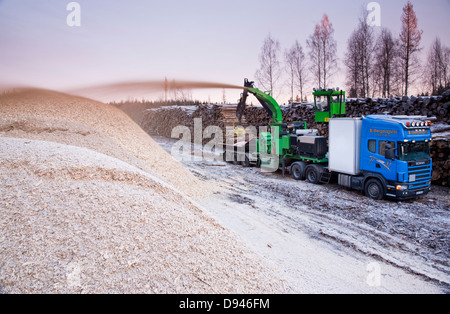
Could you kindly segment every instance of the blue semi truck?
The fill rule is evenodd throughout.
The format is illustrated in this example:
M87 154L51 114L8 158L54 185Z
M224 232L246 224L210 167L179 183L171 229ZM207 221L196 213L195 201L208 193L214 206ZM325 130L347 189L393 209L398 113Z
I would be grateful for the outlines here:
M374 115L365 117L348 119L346 118L330 119L329 134L329 150L327 170L337 174L339 184L354 189L364 191L366 195L374 199L381 199L385 197L395 198L400 200L413 198L427 194L431 190L432 162L430 155L431 132L430 128L431 122L425 120L421 117Z
M361 191L371 198L377 200L388 198L400 200L410 199L426 195L431 189L432 163L430 154L431 132L430 128L431 124L425 117L376 115L357 118L345 118L345 92L338 89L315 90L313 94L315 98L314 104L317 123L329 123L329 137L318 136L318 130L308 129L305 122L283 123L282 112L277 102L271 97L270 92L263 92L254 87L254 83L245 79L245 88L237 109L237 116L240 121L245 109L246 100L249 93L255 96L272 119L271 132L261 132L258 138L248 141L245 146L234 145L225 149L224 160L240 163L245 167L253 165L282 170L283 174L288 170L295 180L305 180L317 184L327 184L337 179L338 184L353 189Z

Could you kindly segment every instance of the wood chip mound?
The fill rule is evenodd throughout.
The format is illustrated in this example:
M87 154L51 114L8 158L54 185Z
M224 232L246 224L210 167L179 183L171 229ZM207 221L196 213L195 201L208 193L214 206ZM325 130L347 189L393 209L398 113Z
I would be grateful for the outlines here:
M144 165L154 174L162 178L179 190L191 197L200 197L209 192L208 187L200 181L186 169L176 162L174 158L168 154L122 111L116 107L89 99L60 93L52 91L33 89L20 89L0 96L0 132L5 136L9 136L8 132L22 132L27 134L18 137L31 137L35 139L49 140L84 147L88 146L96 151L119 158L115 150L121 151L120 157L124 157L124 151L128 155L127 160L135 159ZM105 146L103 142L107 142L108 149L104 151ZM12 134L13 138L18 135Z
M232 232L224 228L208 215L182 190L175 188L177 180L169 181L159 170L158 162L167 167L171 174L181 176L180 181L194 179L189 172L162 154L158 146L124 114L103 104L52 92L25 91L30 95L8 95L0 97L0 293L284 293L288 289L275 273ZM103 139L102 145L95 145L99 139ZM181 167L181 175L176 171Z

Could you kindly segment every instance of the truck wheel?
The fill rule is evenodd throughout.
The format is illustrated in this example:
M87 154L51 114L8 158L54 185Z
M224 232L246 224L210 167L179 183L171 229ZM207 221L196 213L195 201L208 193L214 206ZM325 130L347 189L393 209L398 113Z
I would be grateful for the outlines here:
M310 183L317 184L320 182L321 171L317 165L309 165L308 167L307 165L305 172L306 178Z
M304 180L305 178L305 172L306 164L302 162L295 162L291 167L290 171L292 176L295 180Z
M375 200L382 200L384 197L384 191L383 186L379 180L377 179L372 179L368 180L365 186L365 195Z

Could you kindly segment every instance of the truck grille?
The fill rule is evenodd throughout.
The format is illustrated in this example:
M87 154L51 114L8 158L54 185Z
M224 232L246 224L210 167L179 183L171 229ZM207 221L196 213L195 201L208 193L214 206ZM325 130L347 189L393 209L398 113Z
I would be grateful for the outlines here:
M432 175L432 168L431 163L429 163L425 165L415 166L410 166L408 167L409 179L409 190L421 189L422 188L429 187Z

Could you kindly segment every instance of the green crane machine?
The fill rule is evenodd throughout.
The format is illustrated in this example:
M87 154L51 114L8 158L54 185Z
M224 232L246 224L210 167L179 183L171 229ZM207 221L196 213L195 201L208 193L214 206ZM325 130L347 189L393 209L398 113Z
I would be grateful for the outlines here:
M235 158L242 161L243 166L247 166L252 162L272 170L281 168L284 176L286 167L291 166L291 171L296 169L299 165L304 168L311 164L325 164L329 161L326 157L327 151L327 140L325 137L317 136L317 130L308 130L306 122L302 121L293 122L288 124L283 122L282 110L276 100L271 96L271 92L264 92L254 87L254 83L245 79L244 84L244 90L237 108L236 116L241 122L246 106L246 101L249 94L254 95L258 100L267 113L272 119L270 126L271 132L260 132L258 137L252 145L248 145L245 151L241 151L241 155L245 153L245 156L239 156L239 152L235 152ZM323 90L316 90L314 95L315 99L316 122L328 122L329 117L345 114L345 93L342 91L331 90L327 91ZM315 167L317 180L321 180L323 170L317 167ZM301 169L303 174L305 169ZM293 165L295 162L297 166Z

